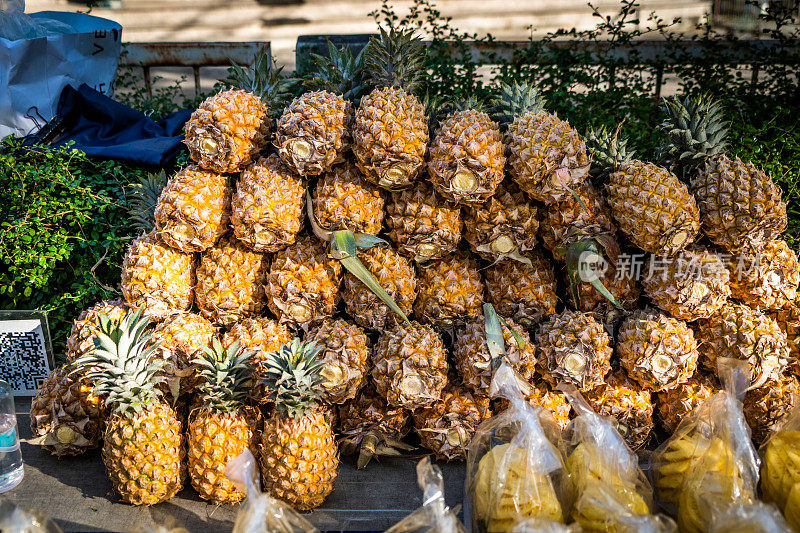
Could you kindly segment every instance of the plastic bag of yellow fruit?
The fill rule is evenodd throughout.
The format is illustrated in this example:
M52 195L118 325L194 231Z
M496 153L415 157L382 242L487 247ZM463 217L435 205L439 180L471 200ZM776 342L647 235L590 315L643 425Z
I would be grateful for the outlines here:
M259 470L255 457L248 449L227 463L225 473L236 486L247 494L246 498L237 514L232 533L319 533L319 530L289 506L260 491Z
M759 471L759 459L751 441L750 432L745 420L740 399L749 385L749 372L746 362L729 359L719 359L718 372L726 390L713 396L694 410L678 427L673 436L657 449L654 455L654 480L657 498L664 508L676 517L680 531L690 533L705 533L719 515L733 507L755 502Z
M579 525L575 524L566 525L552 520L540 518L525 518L514 525L510 533L581 533L581 529Z
M788 523L795 532L800 532L800 407L793 410L783 422L768 438L762 445L760 452L761 460L761 489L763 500L774 503L780 510Z
M792 531L778 510L774 505L755 502L753 503L730 507L716 516L708 530L708 533L788 533Z
M386 533L466 533L466 529L458 519L455 513L446 506L444 494L444 484L441 472L438 467L432 465L430 457L426 457L417 464L417 477L419 486L423 489L423 506L387 530Z

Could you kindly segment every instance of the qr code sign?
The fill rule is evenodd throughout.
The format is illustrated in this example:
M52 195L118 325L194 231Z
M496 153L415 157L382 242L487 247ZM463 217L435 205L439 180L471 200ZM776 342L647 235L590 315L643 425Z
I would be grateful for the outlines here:
M6 380L17 395L33 395L50 372L50 367L41 322L37 320L6 320L0 322L0 378Z

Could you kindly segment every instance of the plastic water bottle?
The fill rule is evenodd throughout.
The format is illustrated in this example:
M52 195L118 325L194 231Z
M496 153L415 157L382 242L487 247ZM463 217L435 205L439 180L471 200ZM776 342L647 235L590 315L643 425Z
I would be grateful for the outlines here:
M20 483L24 475L24 471L17 428L16 414L14 405L13 392L6 381L0 380L0 493L10 490Z

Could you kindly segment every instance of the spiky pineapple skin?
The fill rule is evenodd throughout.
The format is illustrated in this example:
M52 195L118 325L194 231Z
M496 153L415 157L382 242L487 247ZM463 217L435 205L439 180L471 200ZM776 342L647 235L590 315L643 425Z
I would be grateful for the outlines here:
M338 406L338 432L347 437L360 437L371 432L378 432L393 439L398 440L408 435L411 429L411 412L403 408L389 406L384 398L376 392L374 386L370 384L362 389L354 398Z
M620 433L633 450L639 449L647 442L654 427L653 416L654 408L650 391L641 389L621 371L617 370L612 372L606 379L604 383L586 392L585 397L594 410L603 416L613 417Z
M93 394L93 389L80 373L73 373L72 367L64 366L51 372L37 390L31 401L30 416L31 431L34 437L51 436L52 442L42 444L43 448L58 457L80 455L99 446L103 431L104 407L101 398Z
M235 324L223 335L222 346L227 349L235 342L239 343L240 349L254 352L249 361L257 378L263 374L264 366L269 353L278 351L282 345L291 342L292 335L286 326L273 319L262 317L249 317Z
M362 233L377 235L381 231L384 219L384 199L379 189L366 181L354 163L348 159L343 163L334 166L324 173L315 186L313 201L314 215L321 226L328 229L346 228L355 233Z
M375 247L370 249L359 251L358 257L366 268L406 315L411 313L413 304L417 296L418 283L414 267L410 260L390 248L382 247ZM349 272L344 275L342 287L342 296L347 314L351 316L357 324L367 329L380 330L389 327L399 319L395 313L361 282Z
M466 320L481 315L484 287L476 260L467 254L457 252L432 263L417 267L418 294L414 304L414 314L420 321L442 327L447 327L462 323Z
M719 382L713 374L698 370L688 381L679 384L674 388L659 392L654 395L657 415L663 429L670 434L674 433L678 426L695 408L715 394L723 390Z
M321 386L323 390L322 397L323 401L334 404L340 404L355 397L363 385L369 371L369 360L371 349L369 339L361 328L343 319L326 319L307 334L305 341L314 341L321 350L317 357L326 362L322 372L324 380Z
M93 349L94 349L94 337L100 329L99 314L103 314L112 320L120 320L127 309L126 303L122 300L103 300L81 312L73 323L66 344L66 351L67 359L71 361Z
M424 182L417 182L413 187L400 191L392 191L386 206L386 216L385 220L389 236L403 254L419 262L438 259L453 251L461 240L462 230L461 212L458 206L442 199L436 194L431 186Z
M237 172L252 161L267 143L271 122L267 107L256 95L240 90L227 90L206 99L192 114L185 127L186 137L184 142L188 148L191 156L201 167L221 173Z
M386 87L375 89L363 97L356 113L352 134L353 138L352 150L356 158L356 162L368 181L385 188L393 189L406 187L415 180L424 166L428 142L428 128L423 106L415 96L400 88Z
M170 499L182 489L186 473L184 441L182 425L173 409L164 403L157 403L141 413L128 418L114 413L107 419L102 452L103 462L114 489L124 501L136 505L153 505Z
M246 317L259 315L266 307L266 298L265 283L269 269L269 257L264 254L252 251L230 236L226 236L214 247L203 253L197 271L197 284L195 290L197 302L201 315L217 325L230 325Z
M409 325L401 321L391 329L383 332L374 347L372 377L378 393L385 398L390 406L413 409L431 405L439 400L447 382L448 365L446 352L441 338L431 327L412 321Z
M487 268L483 272L485 285L486 301L494 306L499 315L513 319L523 326L530 327L538 323L545 317L555 313L558 300L557 287L553 266L543 254L536 252L529 252L525 256L531 263L530 265L511 259L505 259Z
M201 252L213 246L228 229L231 211L231 190L229 176L205 170L196 165L191 165L179 171L174 177L170 179L160 195L155 212L155 226L159 235L167 244L184 252Z
M338 456L331 425L320 411L312 411L298 419L284 418L274 415L265 421L260 450L261 467L264 483L264 490L276 498L288 503L298 510L305 511L319 506L333 489L333 483L337 476Z
M743 411L749 427L751 428L753 441L758 445L764 442L773 430L777 428L793 409L800 405L800 383L797 378L789 373L785 372L774 379L767 380L762 386L749 389L746 393L743 400Z
M268 308L279 317L280 322L294 328L301 327L309 327L334 314L340 297L340 288L342 273L342 267L340 262L330 257L327 247L313 236L305 235L299 237L296 243L279 252L274 256L268 279Z
M298 174L303 176L320 174L330 169L332 165L343 160L345 151L350 147L350 124L352 120L352 104L343 97L324 90L308 92L294 99L284 110L277 122L276 137L274 143L282 160Z
M195 370L193 360L202 353L204 347L210 347L212 340L217 334L217 329L210 321L195 313L179 313L169 317L157 325L153 332L150 343L158 347L151 357L163 359L166 363L161 373L165 380L163 384L168 391L177 391L179 395L191 392L196 384Z
M738 251L742 246L766 242L775 238L787 228L786 203L782 200L780 189L765 172L758 169L751 163L744 163L739 158L731 159L724 155L710 158L699 170L691 182L691 190L696 198L700 210L703 233L713 242L732 252Z
M786 336L790 351L790 356L792 360L790 367L795 375L798 375L798 360L800 360L800 308L795 302L780 309L767 311L766 314L775 321Z
M305 181L286 166L276 154L266 157L262 157L244 169L238 181L231 203L231 224L235 237L253 251L262 252L276 252L295 242L296 236L302 228L304 212L306 186Z
M121 289L126 301L130 307L143 307L146 315L156 318L162 318L175 312L190 310L194 297L195 275L195 263L193 255L179 251L165 244L155 233L152 232L141 236L128 246L122 267Z
M504 166L506 161L502 136L497 125L486 113L471 109L456 112L447 117L438 128L430 147L428 162L428 173L436 191L445 198L451 201L464 204L482 203L494 194L503 177Z
M782 239L776 239L754 247L745 247L738 253L728 257L726 263L730 273L731 296L754 308L776 310L790 305L797 299L797 288L800 283L800 262L795 252Z
M619 262L617 267L612 263L608 263L608 268L597 276L599 280L608 291L627 312L637 308L640 295L639 285L636 278L632 273L625 271ZM589 313L595 313L602 316L609 317L619 313L618 308L589 282L580 282L577 287L580 303L576 304L573 299L571 291L567 294L567 300L577 310Z

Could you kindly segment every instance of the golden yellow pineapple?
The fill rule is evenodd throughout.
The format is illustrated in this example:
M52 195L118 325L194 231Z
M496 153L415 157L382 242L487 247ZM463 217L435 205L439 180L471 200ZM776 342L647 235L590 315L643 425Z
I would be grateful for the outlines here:
M382 332L374 348L372 376L377 392L386 399L390 406L413 409L430 406L439 400L447 382L448 363L446 350L439 334L430 327L414 321L407 323L399 321L394 327Z
M151 505L168 500L181 490L186 473L184 442L181 422L174 409L162 400L156 377L163 364L161 360L151 360L152 345L146 347L149 343L148 318L142 316L142 310L128 311L120 321L109 321L107 317L101 316L101 328L97 335L100 345L96 349L81 356L73 364L78 369L88 370L87 377L94 385L94 394L103 397L110 411L105 423L102 452L103 462L114 489L124 501L136 505Z
M670 434L674 433L681 421L685 418L700 405L722 389L721 385L713 374L698 370L684 383L680 383L674 388L659 392L654 395L656 410L663 429Z
M430 184L419 181L411 188L405 190L392 192L386 206L386 216L385 220L389 236L397 246L400 252L418 262L422 262L440 258L455 250L461 239L461 214L458 206L442 199L434 191Z
M313 344L301 343L297 338L290 344L284 345L279 352L272 353L267 362L268 369L263 381L275 404L275 409L270 417L264 423L260 450L261 466L265 492L299 510L309 510L319 506L333 489L333 483L337 475L338 455L331 425L318 401L323 363L317 357L317 351Z
M431 143L428 160L428 173L435 190L446 199L461 204L481 204L492 196L503 179L505 163L504 147L498 125L487 114L476 107L473 101L462 102L463 108L452 113L441 122Z
M417 282L418 294L414 304L414 315L422 322L444 327L460 324L481 314L484 288L477 261L467 253L457 252L431 263L417 267Z
M617 334L616 343L616 352L621 364L629 376L645 389L656 392L673 388L682 383L686 383L696 370L698 357L697 344L692 331L685 322L675 319L655 310L637 310L623 321Z
M751 430L753 441L758 445L765 441L771 432L779 426L793 409L800 405L800 383L796 377L788 373L783 373L776 379L770 379L760 386L748 390L743 400L743 409L746 420Z
M104 406L101 398L93 394L93 388L87 381L83 372L74 372L70 365L58 368L51 372L38 388L31 401L30 422L33 439L29 439L28 443L39 445L57 457L80 455L89 450L99 447L103 428ZM99 319L96 327L99 332Z
M650 391L644 390L628 377L620 370L614 370L605 378L605 383L585 392L586 399L593 409L599 414L613 418L616 423L616 428L633 450L639 449L647 442L654 427L653 416L654 408Z
M355 397L363 385L369 371L370 342L367 336L361 328L343 319L332 319L324 319L320 324L308 332L305 338L306 342L314 342L320 350L318 357L323 361L321 389L321 398L325 403L340 404Z
M260 315L267 305L266 284L269 268L269 257L265 254L251 251L229 234L221 240L217 245L203 253L197 271L197 283L195 290L198 307L202 316L219 325L230 325L247 317Z
M81 312L77 319L73 323L66 344L66 351L67 359L71 361L89 351L94 349L94 337L99 330L100 324L99 317L101 313L113 320L121 319L128 307L123 300L104 300Z
M420 38L413 36L413 31L398 31L392 28L388 33L381 27L380 38L372 38L364 52L364 63L374 89L362 98L356 114L352 132L353 140L352 150L358 166L369 181L384 188L393 189L403 188L411 184L423 170L429 137L427 119L422 103L414 94L418 90L424 70L425 48Z
M609 338L602 324L588 314L567 310L551 316L538 325L535 336L536 342L536 357L544 376L550 383L555 385L562 381L574 385L584 392L603 383L603 378L611 369L610 362L612 351Z
M215 244L227 231L230 222L231 198L230 176L206 170L196 165L191 165L184 168L168 181L160 196L154 213L156 230L161 239L169 245L184 252L202 252Z
M235 237L252 250L260 252L274 252L282 249L294 242L303 225L306 185L304 180L284 165L276 154L266 157L262 157L244 169L239 178L231 204L231 224Z
M315 186L313 200L313 211L317 221L323 228L332 229L344 228L356 233L376 235L381 232L384 216L384 199L379 189L366 181L361 173L350 159L343 163L334 166L322 175Z
M274 257L268 278L268 305L271 311L277 315L281 322L293 327L308 327L334 314L339 300L339 290L342 268L341 263L330 256L327 245L312 235L301 235L294 244L277 253Z
M642 272L642 282L644 293L655 305L677 318L691 322L700 319L707 318L724 306L730 294L729 273L720 257L699 246L690 246L669 259L654 256L650 256Z
M156 318L163 318L173 313L190 310L194 297L195 275L195 262L192 254L182 252L165 244L154 231L139 237L129 245L124 258L122 267L121 286L122 292L129 306L143 308L146 315Z
M571 406L564 393L552 387L546 381L534 379L530 384L530 389L526 395L526 400L529 404L543 408L563 432L570 423Z
M406 315L410 314L417 295L418 284L414 267L410 260L388 247L374 247L357 252L359 260ZM345 303L346 312L362 327L375 330L381 330L393 324L399 319L388 306L354 275L347 271L342 286L342 297Z
M529 264L511 259L505 259L488 267L483 271L486 293L486 300L495 307L499 315L511 318L525 327L531 327L547 316L554 314L558 300L557 287L553 266L545 256L538 252L527 252L524 257L531 263Z
M506 346L505 355L497 358L492 357L487 342L485 327L485 316L481 314L458 328L453 346L453 355L457 368L465 386L473 392L480 396L489 396L489 387L496 369L503 363L510 366L514 370L525 380L530 380L533 376L536 366L535 352L529 336L523 329L512 320L506 320L506 326L502 328ZM519 344L514 333L519 336L523 343Z
M588 176L590 164L585 145L574 128L553 114L543 110L544 101L533 87L526 84L510 86L503 84L500 101L505 112L501 119L509 125L504 138L507 146L509 172L520 188L532 198L550 205L566 199Z
M204 348L191 362L198 367L198 374L201 380L198 390L199 406L190 413L188 429L188 470L191 484L202 498L216 504L236 503L246 496L225 474L227 463L246 450L256 453L258 412L244 405L251 382L249 359L251 352L240 350L238 342L224 348L216 337L213 346Z
M746 247L738 253L728 257L727 264L730 274L731 296L756 309L780 309L788 306L797 299L797 288L800 283L800 261L795 253L783 239L775 239L759 245Z
M444 460L465 460L467 452L467 448L479 424L491 415L488 396L475 395L460 384L451 383L444 390L440 401L429 407L420 409L413 412L414 425L424 447L432 451L437 458Z

